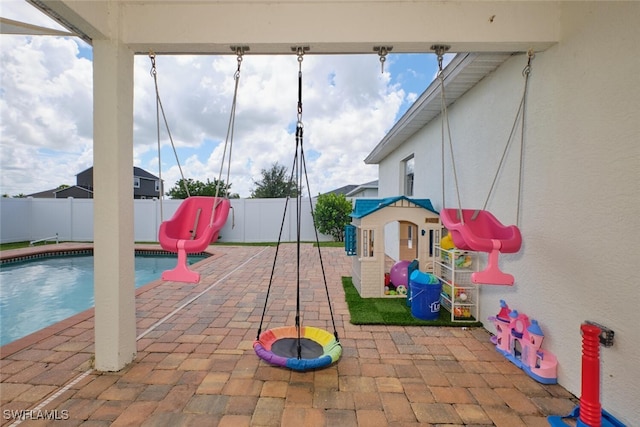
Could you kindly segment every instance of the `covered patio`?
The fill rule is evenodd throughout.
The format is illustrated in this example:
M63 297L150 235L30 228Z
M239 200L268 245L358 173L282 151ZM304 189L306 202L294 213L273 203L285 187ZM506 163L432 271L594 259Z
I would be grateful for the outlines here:
M20 415L27 418L21 425L58 425L60 421L43 421L45 411L70 425L97 426L173 426L177 425L260 426L383 426L456 425L547 426L546 415L566 415L577 403L576 398L559 385L541 385L496 352L486 329L382 326L358 326L350 324L340 277L350 275L351 262L342 248L322 248L323 259L343 354L338 363L322 370L300 373L268 365L256 356L251 345L256 336L275 251L274 247L244 246L212 246L214 256L195 265L204 276L199 284L156 281L138 289L136 299L136 358L119 372L101 372L94 368L94 311L90 310L1 348L1 373L2 425L14 425ZM301 300L303 325L332 329L316 248L302 244ZM283 244L280 249L265 328L292 324L295 313L295 244ZM36 251L30 247L19 252Z

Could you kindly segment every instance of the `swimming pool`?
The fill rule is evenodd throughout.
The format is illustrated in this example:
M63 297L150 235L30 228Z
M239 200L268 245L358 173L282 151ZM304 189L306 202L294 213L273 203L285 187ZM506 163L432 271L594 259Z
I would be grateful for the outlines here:
M93 255L54 256L4 264L0 269L0 345L4 345L83 311L94 306L93 269ZM174 255L149 255L138 253L135 258L135 288L160 278L162 271L175 268L177 257ZM189 256L188 260L189 264L202 260L205 256Z

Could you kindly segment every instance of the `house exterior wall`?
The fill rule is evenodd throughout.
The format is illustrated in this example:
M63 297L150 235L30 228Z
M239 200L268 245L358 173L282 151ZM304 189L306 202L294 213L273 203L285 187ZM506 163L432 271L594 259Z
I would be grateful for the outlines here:
M134 198L139 199L159 197L158 192L155 187L156 183L156 180L144 178L140 177L140 188L134 188Z
M134 167L134 173L133 177L138 177L140 182L140 187L134 187L133 191L135 199L141 199L158 197L158 193L155 186L157 179L141 176L135 174L135 169L138 169L142 173L149 175L152 175L145 171ZM94 185L93 176L93 166L83 171L76 175L76 185L93 189ZM66 194L57 197L66 197L87 198L87 195L81 195L73 193L75 194Z
M487 208L506 224L519 224L524 242L518 254L500 256L501 268L516 277L515 287L483 286L480 298L480 319L490 331L494 327L485 319L499 311L499 299L538 320L546 336L542 346L559 357L558 382L579 397L581 390L581 323L590 319L615 331L615 344L609 348L601 347L601 406L630 426L640 421L640 368L640 342L636 316L640 294L633 262L640 252L640 176L640 80L637 73L640 62L637 47L640 43L640 4L619 2L561 3L562 42L535 56L530 82L521 188L522 200L518 215L519 137L510 149ZM490 187L522 94L524 55L514 56L449 108L449 117L463 208L481 208ZM379 164L380 197L398 195L401 160L414 153L416 161L414 197L430 198L436 210L442 209L440 120L434 120ZM445 206L458 207L448 154L445 149Z
M79 186L84 186L89 188L93 188L93 169L92 167L83 171L76 175L76 184Z

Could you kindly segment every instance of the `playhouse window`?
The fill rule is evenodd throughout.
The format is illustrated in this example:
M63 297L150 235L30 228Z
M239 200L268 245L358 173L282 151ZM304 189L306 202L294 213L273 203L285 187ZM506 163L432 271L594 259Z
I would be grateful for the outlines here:
M415 160L413 155L410 156L403 161L404 188L402 189L405 196L413 196L414 180L414 172Z
M366 229L362 229L362 235L361 244L362 242L361 251L361 257L365 258L374 256L374 230Z

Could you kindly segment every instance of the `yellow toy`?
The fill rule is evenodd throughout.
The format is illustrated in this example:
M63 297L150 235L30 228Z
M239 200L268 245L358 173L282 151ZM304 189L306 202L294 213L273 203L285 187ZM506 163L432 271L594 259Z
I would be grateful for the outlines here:
M445 250L450 250L455 248L455 246L453 242L453 240L450 234L448 234L442 238L440 242L440 247Z

